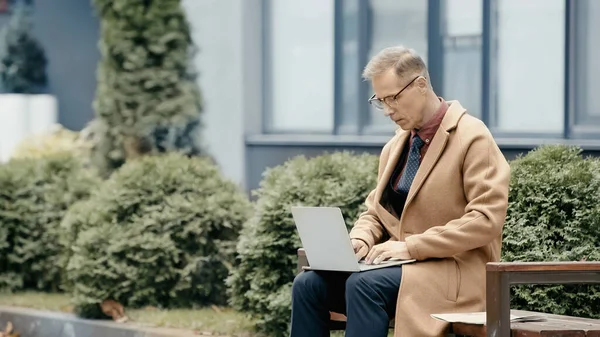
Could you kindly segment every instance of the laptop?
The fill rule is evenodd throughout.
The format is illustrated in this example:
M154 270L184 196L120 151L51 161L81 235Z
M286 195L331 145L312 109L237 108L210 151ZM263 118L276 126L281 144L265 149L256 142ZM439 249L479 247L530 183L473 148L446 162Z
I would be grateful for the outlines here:
M358 272L400 265L413 262L416 260L388 260L375 265L369 265L363 261L357 261L346 226L340 207L291 207L293 218L310 266L303 269L308 270L338 271L345 272Z

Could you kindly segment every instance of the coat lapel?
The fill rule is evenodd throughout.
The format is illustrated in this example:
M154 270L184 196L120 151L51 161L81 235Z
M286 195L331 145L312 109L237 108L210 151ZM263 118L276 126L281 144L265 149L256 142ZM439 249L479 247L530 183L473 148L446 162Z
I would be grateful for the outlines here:
M419 191L423 183L439 159L446 145L448 138L448 132L440 127L437 131L429 148L418 169L410 188L404 207L404 210Z
M410 134L410 131L405 131L399 134L396 142L390 151L390 155L385 168L379 182L380 184L379 189L382 193L385 189L387 183L388 184L394 171L398 164L398 161L402 153L403 149Z
M411 185L404 207L405 210L407 207L414 198L420 189L432 170L435 166L443 152L446 146L449 136L449 131L455 128L460 118L465 111L465 109L456 101L449 101L450 105L446 113L420 166Z
M391 147L387 162L378 183L377 191L376 195L377 205L383 211L378 214L384 227L391 236L399 241L399 219L391 212L394 212L381 203L384 191L385 191L396 168L410 133L405 131L399 130L395 136L396 140Z

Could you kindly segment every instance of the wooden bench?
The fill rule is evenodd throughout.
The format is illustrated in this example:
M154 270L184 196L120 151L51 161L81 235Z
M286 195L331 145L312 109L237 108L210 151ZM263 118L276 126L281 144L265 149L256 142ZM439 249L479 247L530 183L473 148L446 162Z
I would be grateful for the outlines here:
M515 322L511 324L511 334L505 336L520 337L600 337L600 320L588 319L526 311L515 310L511 310L511 314L526 316L533 315L542 317L546 320L538 322L529 322L517 323ZM485 325L458 323L452 323L450 330L455 336L474 337L499 336L504 336L500 334L494 335L487 335L487 330Z
M548 337L552 336L561 337L576 337L580 336L593 337L600 337L600 320L588 319L532 312L510 310L510 286L521 284L572 284L595 283L600 284L600 262L499 262L486 264L486 281L486 325L481 325L458 323L452 323L450 329L451 333L461 336L484 337L498 337L511 336L512 330L512 337ZM530 315L543 316L545 320L538 322L510 323L510 316L511 312L518 315ZM330 313L332 330L345 329L345 316L333 312ZM304 249L300 248L298 252L298 273L303 272L303 266L309 266ZM390 327L395 326L392 319Z
M499 262L495 263L488 263L486 267L486 324L487 336L511 336L510 311L510 286L524 284L600 284L600 262ZM580 318L562 316L554 317L547 322L541 322L534 324L519 325L520 331L532 330L525 336L593 336L600 337L600 320L591 320L597 325L588 330L584 329L591 321ZM568 333L575 330L579 332L572 334ZM573 322L565 325L566 321ZM557 318L560 322L556 322Z

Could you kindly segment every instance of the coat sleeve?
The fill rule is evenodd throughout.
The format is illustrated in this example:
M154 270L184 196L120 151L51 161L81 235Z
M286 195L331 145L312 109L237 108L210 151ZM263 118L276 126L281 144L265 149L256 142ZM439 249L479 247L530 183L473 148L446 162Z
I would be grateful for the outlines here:
M375 210L375 204L378 200L375 200L376 188L370 192L365 201L366 211L360 214L352 229L349 234L351 239L358 239L364 241L370 250L375 244L380 242L385 232L385 230ZM386 144L382 150L379 161L378 176L377 183L380 180L388 160L392 140Z
M469 129L471 136L467 139L460 139L463 149L463 165L462 169L464 194L467 202L465 213L462 217L453 220L442 226L435 226L430 228L423 233L410 236L406 240L407 247L411 256L418 260L424 260L430 258L444 258L486 245L501 235L506 215L508 204L508 191L510 175L510 168L488 129L482 123Z

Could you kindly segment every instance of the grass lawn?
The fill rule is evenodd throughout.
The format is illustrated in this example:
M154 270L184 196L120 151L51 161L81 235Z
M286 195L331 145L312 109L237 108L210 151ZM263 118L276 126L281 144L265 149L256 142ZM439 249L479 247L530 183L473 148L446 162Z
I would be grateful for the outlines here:
M216 336L223 335L227 336L252 337L259 336L252 333L252 322L244 315L228 308L219 308L219 313L211 308L192 310L163 310L148 308L150 309L126 310L126 314L132 319L133 323L149 326L190 329ZM67 295L61 294L53 294L30 292L11 294L0 294L0 305L24 307L51 311L72 312L72 306Z

